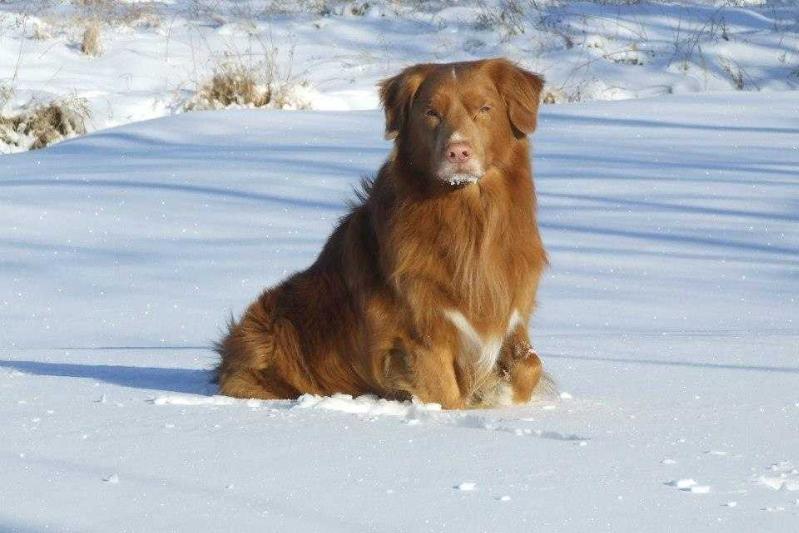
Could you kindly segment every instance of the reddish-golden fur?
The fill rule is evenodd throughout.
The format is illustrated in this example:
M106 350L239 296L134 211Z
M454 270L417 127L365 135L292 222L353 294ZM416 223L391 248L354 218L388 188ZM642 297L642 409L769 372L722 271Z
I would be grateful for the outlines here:
M381 83L380 94L386 113L387 136L395 138L395 149L373 182L366 184L358 205L341 221L312 267L263 292L219 344L218 384L222 394L246 398L294 398L303 393L375 394L387 398L417 398L452 408L528 401L541 376L541 363L529 344L527 326L546 257L536 224L535 199L526 135L535 129L542 79L500 59L465 63L416 65Z

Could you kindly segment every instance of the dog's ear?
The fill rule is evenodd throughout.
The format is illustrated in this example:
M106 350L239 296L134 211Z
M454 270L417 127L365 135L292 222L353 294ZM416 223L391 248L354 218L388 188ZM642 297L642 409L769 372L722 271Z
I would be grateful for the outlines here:
M544 80L541 76L523 69L506 59L493 59L486 62L494 82L506 105L510 121L514 128L522 134L531 134L536 128L538 111Z
M386 139L395 139L407 117L414 96L430 70L431 65L419 64L405 69L396 76L383 80L378 84L380 99L385 112L386 124L386 130L385 135Z

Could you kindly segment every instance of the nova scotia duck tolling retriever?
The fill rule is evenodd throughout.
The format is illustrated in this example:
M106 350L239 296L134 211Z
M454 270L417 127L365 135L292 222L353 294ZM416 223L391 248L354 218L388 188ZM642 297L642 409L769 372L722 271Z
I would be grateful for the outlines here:
M435 402L447 409L508 405L529 402L542 376L542 367L528 337L528 322L534 307L539 279L548 262L536 221L536 200L531 169L529 136L535 131L543 78L501 58L471 62L415 65L378 84L389 138L394 139L393 150L375 178L365 183L357 204L339 223L313 265L261 294L216 346L221 359L216 373L220 394L242 398L291 399L303 394L370 394L389 399Z

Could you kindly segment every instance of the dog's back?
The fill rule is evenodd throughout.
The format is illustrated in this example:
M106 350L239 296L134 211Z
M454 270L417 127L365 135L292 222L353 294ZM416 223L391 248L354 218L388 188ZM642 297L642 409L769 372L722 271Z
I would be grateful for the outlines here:
M371 387L367 380L360 377L362 365L355 365L345 355L363 353L363 331L354 295L365 280L356 280L358 270L372 271L375 267L365 249L369 244L358 238L368 226L368 219L356 211L343 219L316 261L309 269L295 274L277 286L267 290L248 309L240 320L231 324L227 336L216 347L222 359L216 373L221 393L235 397L272 399L296 397L303 393L328 394L335 392L354 394L379 391Z

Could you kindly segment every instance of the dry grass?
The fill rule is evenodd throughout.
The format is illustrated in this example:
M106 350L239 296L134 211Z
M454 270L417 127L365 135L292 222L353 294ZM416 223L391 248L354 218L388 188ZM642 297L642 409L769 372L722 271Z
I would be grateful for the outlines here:
M95 19L88 22L83 33L80 48L83 54L96 57L102 55L101 28L99 21Z
M42 41L51 39L52 37L48 24L43 21L38 21L38 20L33 23L32 27L31 36L34 40Z
M0 84L0 112L2 112L8 102L13 98L15 93L13 87L9 85L5 84Z
M157 4L149 2L126 3L110 0L72 0L72 4L76 6L80 14L79 19L90 21L94 20L109 25L139 27L158 27L161 23L161 18Z
M565 93L561 90L557 88L553 88L545 87L542 93L541 98L542 103L547 104L553 104L560 103L568 101L568 98Z
M726 73L736 90L744 90L746 83L746 73L738 64L731 60L727 59L722 59L721 63L721 67L724 73Z
M522 0L501 0L498 4L489 6L482 0L478 4L481 10L475 21L475 29L482 31L495 31L499 33L503 42L509 40L514 36L525 33L526 19L527 12L532 7Z
M289 70L285 76L278 75L276 63L276 54L266 54L264 61L253 66L249 66L229 58L218 66L211 78L201 84L195 95L184 104L184 109L188 111L199 110L213 110L231 107L266 108L281 109L287 108L296 109L306 109L310 106L296 92L306 84L294 81Z
M264 107L272 102L272 92L268 86L259 85L256 79L256 73L238 64L227 63L220 66L211 78L201 87L193 101L188 105L186 109L205 108L221 108L233 106L258 107Z
M30 149L39 149L72 136L86 134L86 122L90 115L86 100L74 97L51 101L45 104L39 103L32 103L27 108L12 116L0 116L0 143Z
M151 3L135 3L133 4L128 4L118 7L116 23L133 27L146 28L156 28L161 26L161 16L155 4Z

